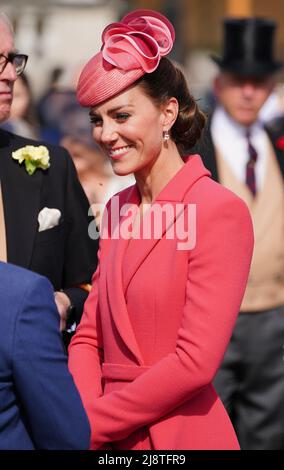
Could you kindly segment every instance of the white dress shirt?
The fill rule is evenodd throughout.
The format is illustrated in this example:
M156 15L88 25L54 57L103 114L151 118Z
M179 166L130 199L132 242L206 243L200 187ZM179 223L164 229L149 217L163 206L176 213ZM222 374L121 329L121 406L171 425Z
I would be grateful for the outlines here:
M211 132L214 145L219 151L222 156L229 165L235 176L241 181L245 183L246 179L246 165L249 157L248 150L248 142L246 136L247 128L234 121L224 109L221 105L213 112L211 127ZM269 138L265 130L261 121L256 121L250 128L250 140L257 153L257 161L255 167L256 187L259 189L263 187L269 150Z

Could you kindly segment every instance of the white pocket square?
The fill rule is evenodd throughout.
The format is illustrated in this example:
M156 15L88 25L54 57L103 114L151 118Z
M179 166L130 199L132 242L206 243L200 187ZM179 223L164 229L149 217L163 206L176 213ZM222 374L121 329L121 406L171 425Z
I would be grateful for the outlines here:
M45 207L39 212L38 219L39 227L38 232L43 231L54 227L58 225L61 214L60 210L52 208Z

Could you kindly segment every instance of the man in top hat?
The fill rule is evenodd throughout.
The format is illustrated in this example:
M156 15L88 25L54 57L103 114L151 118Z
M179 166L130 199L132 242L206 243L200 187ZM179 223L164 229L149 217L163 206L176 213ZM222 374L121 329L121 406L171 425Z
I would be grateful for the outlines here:
M87 233L90 221L88 214L89 206L88 201L80 184L71 158L64 149L23 138L0 129L0 261L7 261L36 272L49 278L55 290L55 299L61 318L61 330L66 325L66 321L80 320L84 303L88 293L88 284L96 267L97 240L92 240ZM20 54L15 50L13 32L7 16L0 12L0 123L8 119L13 97L13 86L15 81L25 68L27 56ZM27 170L32 168L13 158L17 151L29 158L41 156L40 152L49 153L49 163L44 160L42 165L31 174Z
M283 66L273 58L274 22L258 18L226 19L224 23L224 53L222 58L213 58L221 69L215 81L216 107L211 117L199 148L205 164L214 178L240 196L248 204L254 224L255 246L248 284L232 339L215 382L216 388L228 410L243 449L284 449L284 363L283 358L284 328L284 150L278 145L284 132L284 127L266 128L259 118L261 108L273 90L275 83L275 73Z

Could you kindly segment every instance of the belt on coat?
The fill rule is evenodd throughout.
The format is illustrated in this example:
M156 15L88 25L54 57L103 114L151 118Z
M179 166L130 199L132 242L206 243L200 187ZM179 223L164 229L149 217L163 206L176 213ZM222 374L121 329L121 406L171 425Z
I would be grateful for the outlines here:
M102 377L107 380L131 381L135 379L139 376L144 372L150 368L149 366L127 365L123 364L103 363L102 366Z

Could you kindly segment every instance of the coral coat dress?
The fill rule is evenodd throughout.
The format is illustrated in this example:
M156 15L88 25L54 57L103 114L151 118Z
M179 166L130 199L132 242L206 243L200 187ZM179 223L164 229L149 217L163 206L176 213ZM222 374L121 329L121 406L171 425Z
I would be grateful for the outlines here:
M211 383L221 362L230 338L245 289L253 248L253 229L248 209L242 200L213 180L198 155L187 157L186 163L162 190L153 204L165 210L167 216L160 218L162 226L160 238L152 232L143 238L124 236L132 219L125 208L138 208L140 201L137 185L130 187L118 194L120 213L119 225L115 220L118 211L110 211L111 201L106 209L104 221L108 223L107 232L102 231L99 266L93 278L93 287L86 303L83 318L69 349L69 365L81 395L92 428L91 449L107 446L114 449L174 449L238 449L239 445L229 418ZM186 226L189 235L186 246L181 228ZM151 209L144 216L145 227L150 223ZM196 207L196 219L193 211L190 217L184 216L191 212L189 208ZM123 226L124 230L118 233L117 229ZM185 222L179 223L183 216Z

